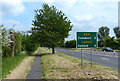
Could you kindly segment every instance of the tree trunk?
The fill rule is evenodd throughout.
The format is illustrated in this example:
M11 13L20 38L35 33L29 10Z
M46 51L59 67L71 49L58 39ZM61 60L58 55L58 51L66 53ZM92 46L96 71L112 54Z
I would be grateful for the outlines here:
M11 50L11 54L12 52L11 56L14 56L15 46L14 47L14 42L12 42L11 41L10 46L12 49Z
M12 49L12 56L14 56L15 48L14 44L13 42Z
M55 53L54 46L52 48L52 54L54 54Z

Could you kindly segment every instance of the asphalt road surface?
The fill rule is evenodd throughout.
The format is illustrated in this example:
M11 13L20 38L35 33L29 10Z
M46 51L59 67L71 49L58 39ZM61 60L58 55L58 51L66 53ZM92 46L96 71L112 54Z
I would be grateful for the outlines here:
M111 68L118 69L118 56L119 52L116 52L116 55L113 54L115 53L107 52L105 55L104 52L100 51L95 52L97 51L93 51L92 54L92 58L94 63L100 64ZM59 52L72 56L77 58L81 58L81 52L79 51L75 51L63 50L58 48L54 49L58 52ZM83 50L83 54L82 55L83 59L90 61L91 61L90 54L90 50Z

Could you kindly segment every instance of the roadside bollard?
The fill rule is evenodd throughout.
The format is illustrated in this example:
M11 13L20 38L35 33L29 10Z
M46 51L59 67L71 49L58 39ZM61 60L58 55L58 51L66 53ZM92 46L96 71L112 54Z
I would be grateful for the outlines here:
M97 53L98 53L97 49L96 52Z
M104 53L105 55L105 51L104 49Z
M116 54L115 50L114 52L113 50L114 56Z

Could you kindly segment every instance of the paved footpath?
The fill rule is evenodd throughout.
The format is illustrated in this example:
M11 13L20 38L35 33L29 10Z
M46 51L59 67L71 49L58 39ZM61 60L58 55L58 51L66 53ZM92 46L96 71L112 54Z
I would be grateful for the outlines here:
M31 67L31 69L26 78L27 79L41 79L42 75L41 64L40 56L36 56L34 62Z

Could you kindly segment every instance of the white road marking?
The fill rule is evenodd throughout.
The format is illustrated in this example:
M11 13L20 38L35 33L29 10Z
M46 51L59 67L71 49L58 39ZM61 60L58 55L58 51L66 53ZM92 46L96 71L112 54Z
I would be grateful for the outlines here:
M100 59L109 60L108 58L107 58L102 58Z

